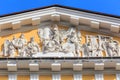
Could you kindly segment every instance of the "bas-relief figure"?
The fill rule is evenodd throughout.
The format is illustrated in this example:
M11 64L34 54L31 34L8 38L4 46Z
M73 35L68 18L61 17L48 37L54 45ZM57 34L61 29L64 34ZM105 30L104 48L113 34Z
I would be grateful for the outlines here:
M8 45L9 47L10 41L9 40L5 40L3 47L3 54L4 56L8 56L9 54L8 49L9 51Z
M120 56L120 49L119 42L114 40L111 38L109 40L104 42L104 45L103 45L106 52L107 54L105 55L109 57L116 56Z
M43 39L41 39L43 43L42 43L43 45L42 52L46 53L53 52L58 52L62 53L61 52L65 54L70 53L71 53L75 56L78 56L80 52L80 48L81 50L80 46L77 45L79 45L81 40L79 39L78 41L78 38L82 38L81 37L80 31L78 35L77 36L76 29L71 27L70 27L68 31L65 31L59 30L58 26L55 24L54 26L47 28L49 27L42 28L44 29L39 29L38 32L39 37L41 38ZM64 41L65 40L67 41Z
M59 30L58 26L55 24L51 27L52 26L47 26L43 28L39 28L38 30L38 34L40 41L42 45L41 51L40 52L40 47L38 43L35 42L34 37L31 37L29 42L26 40L24 34L21 34L19 38L16 38L14 35L13 38L10 42L10 40L6 40L4 43L3 50L3 55L6 56L14 57L15 53L18 52L18 57L37 56L35 57L39 56L44 55L50 54L49 55L53 53L58 54L55 56L60 56L58 55L62 54L64 58L65 55L71 55L73 57L80 57L80 54L82 50L83 57L103 57L103 51L105 51L106 55L106 56L110 57L115 56L120 56L120 47L118 41L113 40L112 37L108 36L98 35L86 35L86 43L82 45L81 46L81 41L82 39L80 31L75 28L71 27L70 26L68 30Z
M8 54L11 56L9 57L14 57L16 50L12 43L11 42L8 46Z
M63 45L62 46L62 51L64 51L66 53L70 53L70 52L74 54L74 56L80 56L80 51L79 50L81 49L79 44L81 43L78 41L81 41L77 39L80 37L77 37L82 35L77 35L76 30L75 28L69 28L69 29L66 34L67 36L66 35L67 42Z
M27 53L31 56L38 53L39 51L40 53L40 49L38 44L34 41L34 37L32 37L31 36L30 41L27 46L29 53Z
M101 56L100 50L98 44L97 40L97 36L87 35L86 36L86 44L83 45L84 51L84 56L87 57L85 56L92 57Z
M87 44L86 42L83 46L83 49L84 57L88 57L86 56L93 57L98 57L96 56L101 57L103 57L103 53L101 52L105 51L107 57L109 57L120 56L120 47L118 41L113 40L112 37L108 36L96 35L98 36L88 35L86 37Z
M16 50L11 41L10 40L6 40L4 43L3 50L3 55L7 57L7 56L14 57L14 55Z
M60 46L58 45L60 45L59 36L58 26L56 24L52 30L51 27L46 27L43 29L39 29L38 31L38 35L41 36L39 37L43 39L41 39L42 41L42 47L43 45L42 51L46 53L46 52L50 52L59 51ZM41 32L40 33L40 31L41 31Z

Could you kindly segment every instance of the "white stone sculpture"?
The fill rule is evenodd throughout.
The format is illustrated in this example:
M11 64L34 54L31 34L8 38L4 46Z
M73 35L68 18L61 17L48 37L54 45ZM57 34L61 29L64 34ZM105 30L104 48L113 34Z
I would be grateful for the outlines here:
M19 38L16 38L14 35L13 38L9 46L6 47L6 44L4 44L6 48L4 51L5 53L7 52L9 53L4 55L6 56L8 55L12 56L17 52L18 52L18 56L23 57L31 56L38 53L45 53L43 52L50 53L55 53L68 54L66 53L74 54L74 56L79 56L79 54L81 50L81 33L79 32L77 33L76 29L72 27L70 27L68 31L63 31L63 32L59 30L57 25L55 24L53 27L49 26L44 27L38 30L38 35L40 38L41 43L42 41L42 52L40 52L40 49L38 44L34 41L34 37L31 38L29 43L28 41L27 43L27 39L26 41L24 34L21 34Z
M22 49L23 51L24 46L28 45L27 44L27 40L25 38L24 34L21 34L19 38L17 39L16 40L15 48L16 47L18 51L18 54L21 54ZM15 41L14 39L13 41Z
M83 53L83 57L102 57L103 55L102 51L103 52L104 51L106 52L106 56L111 57L116 56L120 56L120 46L118 42L118 41L113 40L113 38L109 36L97 35L86 35L86 43L83 45L81 45L81 42L82 38L81 34L79 30L77 32L76 28L71 27L70 26L68 30L59 30L58 26L55 24L53 27L49 26L43 27L38 30L38 35L40 38L41 43L42 41L42 52L40 52L40 48L38 44L34 41L34 37L31 37L29 44L25 38L24 34L21 34L19 38L16 38L14 35L12 41L8 40L5 41L3 47L3 55L6 56L14 57L16 52L18 51L18 55L21 57L33 56L34 55L39 53L43 53L50 54L48 53L72 54L76 57L80 56L80 52L82 51Z
M17 48L18 44L18 39L14 36L13 35L13 40L11 41L14 47Z
M87 35L86 36L86 43L87 41L86 46L85 44L83 48L85 49L82 49L86 51L83 51L84 55L87 57L102 57L103 55L102 54L102 50L103 50L101 46L102 46L101 39L102 38L98 38L101 36L97 37L99 36Z
M43 44L44 44L44 48L43 52L46 52L44 53L49 52L55 52L55 46L56 48L55 43L55 41L51 40L45 40Z
M6 40L4 43L3 50L3 56L10 57L14 57L16 52L16 50L13 44L10 40Z
M82 51L82 47L81 43L82 37L80 31L78 31L77 34L77 41L75 45L76 45L76 56L80 56L80 52Z
M52 31L53 33L52 37L53 35L52 40L54 41L55 45L55 51L60 51L61 49L61 44L59 43L61 43L60 39L61 41L60 37L60 33L57 25L55 23L54 28Z
M39 28L38 31L38 35L40 39L41 43L42 42L44 37L43 36L44 33L42 28Z
M111 58L111 56L115 57L113 56L118 56L119 55L119 51L118 46L119 44L111 39L107 44L106 42L106 48L107 46L106 50L107 48L107 53Z
M73 56L76 56L75 49L75 45L70 43L71 42L66 42L66 43L62 45L62 52L66 53L64 54L71 53L75 55Z
M10 44L8 46L8 53L10 57L14 57L16 52L16 50L11 41Z
M3 56L9 56L9 52L8 54L9 48L8 47L10 43L10 41L9 40L5 40L3 47Z
M99 36L90 36L90 40L93 53L93 55L91 56L96 57L102 57L102 48L99 46L101 46L100 43L101 45L100 40L98 37ZM99 41L99 42L98 43L98 41Z
M32 37L31 36L30 41L27 46L29 51L30 52L28 52L30 56L31 56L40 52L40 49L38 44L34 41L34 37Z
M105 51L106 52L106 56L109 57L119 56L120 54L120 47L118 41L113 40L113 38L109 36L98 35L97 37L95 36L91 36L87 35L86 37L87 41L86 39L87 43L86 44L88 45L84 45L83 48L83 52L85 56L98 57L102 57L103 56L102 51Z
M67 41L73 43L79 42L78 41L77 36L75 28L69 28L71 29L67 31L70 31L68 35L67 36Z
M67 42L66 43L62 45L62 51L66 53L73 53L75 57L76 55L77 57L76 50L78 46L77 42L78 43L77 33L76 35L76 30L74 28L70 28L67 32ZM68 31L69 31L69 32L68 33Z
M48 41L51 37L51 34L52 32L50 28L49 27L45 27L44 30L43 34L43 38L44 40L48 39Z
M53 39L56 43L56 45L59 45L60 43L60 38L59 40L60 37L58 27L55 23L54 28L52 31L52 36L51 34L52 38L52 41Z
M118 57L120 57L120 45L118 45Z
M90 40L93 51L94 50L98 48L98 44L96 36L90 36Z
M44 51L46 54L53 53L69 54L74 54L75 57L80 56L80 52L83 51L83 56L86 57L102 57L103 55L103 53L101 52L105 51L107 57L120 56L120 46L117 40L116 42L112 37L108 36L100 35L86 35L86 43L83 45L81 45L82 36L81 35L80 31L73 27L69 27L69 29L67 30L59 30L59 28L57 24L53 24L53 26L49 25L50 26L45 26L38 29L38 36L40 37L40 41L42 44L42 52L40 52L39 44L34 41L34 37L31 38L29 44L25 38L24 34L21 34L19 38L16 38L14 35L13 38L10 42L10 40L6 40L4 43L3 48L3 56L8 56L13 57L17 51L19 56L24 57L31 56L38 53L43 53L45 56Z
M49 52L53 51L51 52L55 51L59 51L60 45L60 38L59 40L60 37L58 27L56 24L52 27L54 28L52 30L50 26L49 26L42 29L40 29L38 30L38 34L40 37L41 39L42 37L42 45L43 43L42 50L43 52L47 52L51 51Z
M82 45L82 47L83 51L82 49L83 55L83 57L93 57L93 51L91 45L91 43L89 42Z
M88 57L93 57L94 55L91 42L88 42L87 47Z
M24 46L24 47L20 49L19 54L18 56L21 57L26 57L31 56L29 54L29 50L27 46Z
M113 40L113 38L109 36L101 36L101 41L102 45L101 43L102 48L105 52L107 57L110 57L119 56L120 50L118 41Z
M19 47L21 46L25 46L27 44L27 40L25 38L24 34L21 34L19 39L18 39L18 45ZM21 44L21 45L20 44ZM20 45L20 46L19 46Z

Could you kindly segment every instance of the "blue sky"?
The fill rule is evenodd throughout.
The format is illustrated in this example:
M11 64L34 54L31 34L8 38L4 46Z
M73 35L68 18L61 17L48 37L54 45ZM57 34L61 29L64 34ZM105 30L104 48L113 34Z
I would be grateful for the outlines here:
M12 13L21 11L26 10L32 9L35 8L47 6L51 5L56 4L67 6L73 7L75 8L79 8L88 10L100 12L110 14L116 15L120 16L120 0L1 0L0 3L0 15L2 15Z

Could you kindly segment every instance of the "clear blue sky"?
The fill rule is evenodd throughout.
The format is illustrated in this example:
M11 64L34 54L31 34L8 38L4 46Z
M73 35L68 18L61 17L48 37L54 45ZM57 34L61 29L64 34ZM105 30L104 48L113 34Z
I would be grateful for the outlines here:
M67 6L73 7L75 8L79 8L88 10L100 12L110 14L116 15L120 16L120 0L1 0L0 3L0 15L8 14L10 13L17 12L30 9L41 7L47 6L51 5L56 4Z

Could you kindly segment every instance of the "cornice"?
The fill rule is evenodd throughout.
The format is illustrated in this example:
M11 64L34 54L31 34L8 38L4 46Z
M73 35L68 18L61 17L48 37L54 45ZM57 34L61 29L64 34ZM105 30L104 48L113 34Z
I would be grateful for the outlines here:
M34 25L38 24L38 22L46 21L50 20L55 21L59 21L64 20L69 22L74 25L84 24L87 25L91 26L91 28L95 28L97 29L104 28L110 30L112 32L119 33L120 22L120 18L107 15L99 14L97 13L84 10L80 10L67 7L63 6L55 5L51 5L53 6L43 7L45 8L40 8L32 10L22 12L18 13L5 16L0 17L0 31L2 31L2 29L13 28L11 29L16 29L20 28L21 25L30 24L32 23ZM16 27L15 24L19 24L19 27ZM29 23L26 23L27 22ZM24 23L26 24L23 24Z

